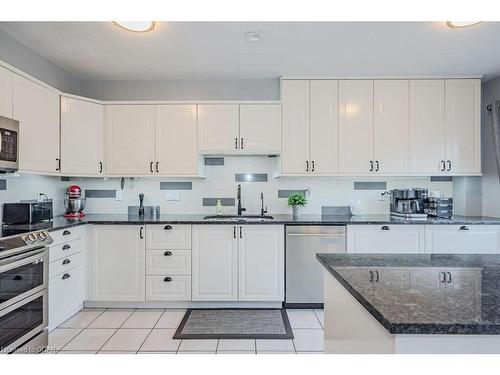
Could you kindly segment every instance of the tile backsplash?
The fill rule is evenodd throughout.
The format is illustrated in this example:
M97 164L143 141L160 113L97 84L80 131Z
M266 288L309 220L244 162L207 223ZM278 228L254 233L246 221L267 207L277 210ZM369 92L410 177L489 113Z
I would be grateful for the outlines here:
M14 177L6 177L8 190L0 191L1 202L36 198L38 192L43 192L54 199L54 213L63 213L64 189L70 184L80 185L84 191L94 191L87 195L86 213L111 213L126 214L129 206L137 206L139 202L138 194L145 193L144 205L160 205L162 214L174 214L193 213L210 214L215 213L215 207L203 205L204 199L221 197L232 199L236 198L237 185L242 184L242 205L247 208L246 214L258 214L260 210L260 193L264 193L264 202L270 214L292 213L286 198L290 192L305 191L309 202L303 210L304 213L320 214L322 206L351 206L353 214L378 214L389 213L389 198L380 201L381 190L358 190L354 188L354 182L376 189L386 186L388 190L395 188L423 187L433 191L440 191L443 196L453 196L453 181L431 181L430 177L393 177L389 178L371 177L354 178L348 177L274 177L278 169L279 158L271 158L264 156L225 156L223 165L203 165L205 178L201 179L184 179L148 178L125 179L125 185L120 194L109 194L109 198L92 198L96 191L121 191L120 178L81 178L62 182L60 177L52 177L25 175ZM263 177L255 178L248 182L235 182L235 176L239 174L243 174L256 176L267 175L267 182ZM236 207L225 207L225 214L235 213ZM176 198L167 200L167 195L173 191Z

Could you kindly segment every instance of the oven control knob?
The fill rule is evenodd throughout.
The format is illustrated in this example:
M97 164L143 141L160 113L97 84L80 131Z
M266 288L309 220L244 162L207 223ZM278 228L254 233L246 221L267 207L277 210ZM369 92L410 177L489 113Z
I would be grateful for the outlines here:
M37 239L35 235L35 234L32 233L28 235L27 238L31 244L32 243L33 243L37 241Z
M39 232L38 235L38 239L42 241L45 241L46 240L48 236L47 237L47 233L43 232Z

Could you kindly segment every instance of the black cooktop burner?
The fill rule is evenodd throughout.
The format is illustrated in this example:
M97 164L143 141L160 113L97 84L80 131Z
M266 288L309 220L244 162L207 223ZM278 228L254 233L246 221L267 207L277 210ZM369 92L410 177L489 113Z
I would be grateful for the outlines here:
M30 224L22 224L2 225L1 229L0 238L5 237L22 234L31 232L36 231L49 229L53 227L53 222L40 222L42 223Z

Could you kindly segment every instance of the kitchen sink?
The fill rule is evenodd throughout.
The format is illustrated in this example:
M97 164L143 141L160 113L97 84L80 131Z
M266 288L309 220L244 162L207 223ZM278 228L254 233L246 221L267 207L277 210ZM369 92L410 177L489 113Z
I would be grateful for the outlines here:
M210 216L206 216L202 219L206 220L219 221L228 221L243 222L256 221L254 222L273 220L273 216L263 215L240 215L242 216L234 215L208 215Z

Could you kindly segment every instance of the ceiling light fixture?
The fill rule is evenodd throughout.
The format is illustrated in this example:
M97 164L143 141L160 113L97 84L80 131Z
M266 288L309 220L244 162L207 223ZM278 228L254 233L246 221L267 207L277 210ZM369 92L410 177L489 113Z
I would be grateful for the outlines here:
M151 31L153 30L155 26L155 22L153 21L113 21L113 24L128 31L135 32L139 32L137 33Z
M249 31L244 33L244 35L247 42L256 43L260 42L261 40L261 36L262 36L260 31Z
M454 29L459 28L463 28L475 25L481 22L482 21L447 21L446 24L449 28Z

